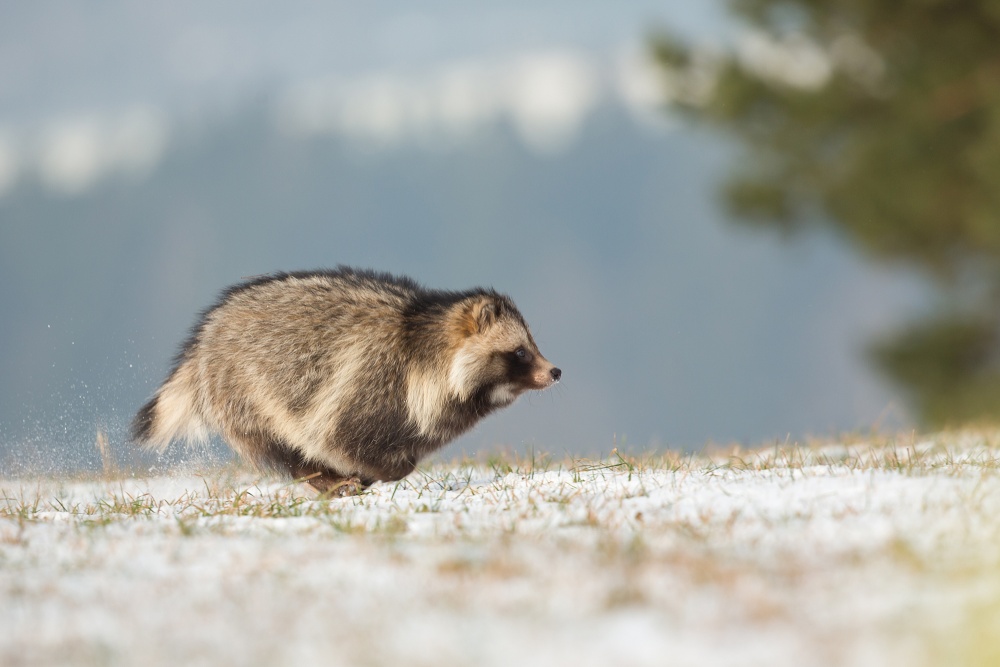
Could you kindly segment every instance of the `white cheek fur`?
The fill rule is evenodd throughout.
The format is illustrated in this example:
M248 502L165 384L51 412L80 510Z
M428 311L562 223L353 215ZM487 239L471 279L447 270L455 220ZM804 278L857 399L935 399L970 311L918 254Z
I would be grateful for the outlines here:
M463 348L454 356L449 373L449 383L451 392L456 396L462 399L468 398L474 390L474 377L478 358L473 351L467 348Z
M511 403L518 397L513 386L509 384L500 384L491 389L490 394L490 401L496 405L506 405Z

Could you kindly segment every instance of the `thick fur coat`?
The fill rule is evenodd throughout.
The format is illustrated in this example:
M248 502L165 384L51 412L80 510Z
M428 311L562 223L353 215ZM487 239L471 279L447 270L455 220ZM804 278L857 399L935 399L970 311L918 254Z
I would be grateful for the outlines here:
M342 267L338 270L275 274L231 287L202 315L179 354L172 372L150 401L140 409L131 426L134 440L161 450L175 439L203 440L215 431L259 470L277 470L305 480L324 493L350 493L379 480L398 480L410 473L420 459L466 431L486 415L513 402L524 391L549 387L560 379L562 373L541 355L523 318L510 298L485 288L458 292L425 289L408 278Z

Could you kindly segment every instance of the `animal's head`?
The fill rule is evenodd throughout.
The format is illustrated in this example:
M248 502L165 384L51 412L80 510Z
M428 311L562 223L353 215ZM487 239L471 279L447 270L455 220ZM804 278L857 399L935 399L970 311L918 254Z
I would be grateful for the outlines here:
M521 314L509 297L491 292L471 296L459 304L456 313L456 348L449 374L449 382L454 392L461 398L468 398L480 391L486 391L488 399L493 405L502 406L510 404L524 391L545 389L560 380L561 372L541 354Z

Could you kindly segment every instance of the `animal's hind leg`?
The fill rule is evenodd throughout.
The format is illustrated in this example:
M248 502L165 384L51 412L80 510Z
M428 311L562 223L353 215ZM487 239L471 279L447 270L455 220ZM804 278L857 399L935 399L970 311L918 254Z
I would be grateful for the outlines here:
M325 497L343 497L360 494L367 486L359 477L347 477L325 470L312 473L301 478Z
M325 496L344 496L358 494L371 483L364 483L358 478L345 476L321 464L306 460L302 455L273 438L269 434L256 432L252 433L226 434L226 438L237 451L246 458L260 471L272 470L308 484Z
M363 483L358 477L347 477L321 464L304 459L298 452L277 443L272 443L268 455L271 466L287 474L296 480L307 483L324 496L339 497L358 494L370 484Z

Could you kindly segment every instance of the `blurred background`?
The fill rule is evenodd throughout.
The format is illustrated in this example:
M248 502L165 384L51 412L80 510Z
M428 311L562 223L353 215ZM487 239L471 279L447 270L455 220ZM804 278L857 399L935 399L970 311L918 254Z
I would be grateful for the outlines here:
M459 3L328 3L239 1L0 3L0 471L97 466L96 432L124 448L127 421L163 378L194 317L227 285L260 273L350 264L410 275L432 288L495 287L516 299L545 355L565 371L560 387L523 399L451 446L444 456L507 449L597 455L618 447L699 449L709 442L757 444L860 430L942 426L992 418L1000 401L1000 98L1000 8L985 0L933 0L917 4L788 0Z

